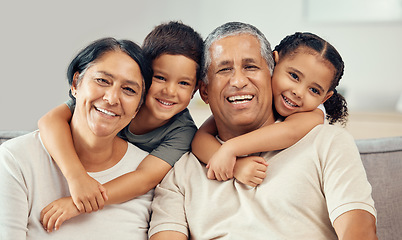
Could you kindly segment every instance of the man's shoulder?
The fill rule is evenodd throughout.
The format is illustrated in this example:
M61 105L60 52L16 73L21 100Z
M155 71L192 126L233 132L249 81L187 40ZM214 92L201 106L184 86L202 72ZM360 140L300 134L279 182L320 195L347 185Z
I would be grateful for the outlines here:
M344 128L340 126L336 125L324 124L320 124L311 130L307 136L310 135L313 137L328 137L342 135L347 136L351 136L349 132Z

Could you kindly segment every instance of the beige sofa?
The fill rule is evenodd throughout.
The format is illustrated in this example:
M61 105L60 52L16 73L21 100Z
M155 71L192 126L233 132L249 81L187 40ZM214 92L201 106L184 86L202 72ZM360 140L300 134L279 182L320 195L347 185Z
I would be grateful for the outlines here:
M366 169L368 178L373 188L373 196L378 215L377 230L379 239L384 240L397 240L402 239L402 136L396 137L373 139L356 140L362 159L364 165ZM9 139L27 133L19 131L0 131L0 144Z

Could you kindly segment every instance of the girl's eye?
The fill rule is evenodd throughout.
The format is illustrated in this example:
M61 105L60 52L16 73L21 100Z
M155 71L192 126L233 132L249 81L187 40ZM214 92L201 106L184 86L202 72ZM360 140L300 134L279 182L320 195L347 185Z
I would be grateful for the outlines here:
M299 80L299 78L297 74L293 73L289 73L292 78L296 80Z
M320 95L320 91L318 89L314 88L310 88L311 91L315 94Z

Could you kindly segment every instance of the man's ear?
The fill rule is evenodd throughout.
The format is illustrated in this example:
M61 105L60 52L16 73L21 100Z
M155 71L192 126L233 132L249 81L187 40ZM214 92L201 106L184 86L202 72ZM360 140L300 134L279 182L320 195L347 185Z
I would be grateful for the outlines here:
M207 104L209 103L208 100L208 92L207 87L208 85L202 81L201 81L199 85L199 93L203 101Z

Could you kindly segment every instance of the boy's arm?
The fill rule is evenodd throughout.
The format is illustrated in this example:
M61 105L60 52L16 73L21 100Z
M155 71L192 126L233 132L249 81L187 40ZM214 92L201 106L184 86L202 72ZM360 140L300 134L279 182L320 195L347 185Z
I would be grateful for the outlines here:
M136 170L128 173L110 181L104 184L104 186L108 193L108 199L105 203L108 205L110 204L121 203L142 195L146 193L156 186L163 178L172 167L165 161L159 158L152 155L148 155L147 157L143 159Z
M80 211L81 212L89 212L98 210L99 208L103 208L104 202L104 198L107 198L104 188L95 180L89 176L80 161L74 147L69 123L72 117L72 113L65 103L46 113L38 122L41 138L47 150L59 167L68 182L71 195L75 204Z

